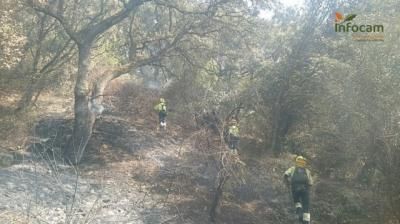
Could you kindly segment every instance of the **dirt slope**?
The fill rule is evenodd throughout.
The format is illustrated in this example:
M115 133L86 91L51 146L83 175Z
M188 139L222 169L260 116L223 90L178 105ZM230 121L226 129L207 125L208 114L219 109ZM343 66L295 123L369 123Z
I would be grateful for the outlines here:
M17 158L12 166L0 168L0 223L110 223L157 224L161 223L180 224L204 224L209 223L208 217L217 177L216 162L205 152L198 149L195 143L196 130L186 130L170 120L168 133L158 132L155 128L156 116L147 112L137 112L135 117L110 111L96 121L94 132L81 165L77 167L66 166L61 160L60 151L71 132L72 121L63 113L44 114L41 120L37 121L24 147L28 152ZM243 171L226 184L218 213L217 224L290 224L295 223L290 195L281 180L283 171L292 165L292 157L288 153L279 157L242 150L240 158L246 165ZM325 180L317 179L312 200L312 218L314 224L339 223L365 223L360 208L363 202L348 186ZM361 218L347 217L345 209Z

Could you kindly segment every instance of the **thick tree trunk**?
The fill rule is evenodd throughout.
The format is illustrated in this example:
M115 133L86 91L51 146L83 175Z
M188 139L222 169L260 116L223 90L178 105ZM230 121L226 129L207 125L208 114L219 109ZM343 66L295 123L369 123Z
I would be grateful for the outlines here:
M90 110L89 105L90 100L89 77L88 73L90 56L91 44L80 44L79 47L79 53L78 70L77 79L74 91L75 100L74 107L74 115L75 115L72 138L70 140L68 146L65 150L65 154L66 158L70 162L74 164L78 164L81 160L87 144L92 134L92 130L95 120L95 114Z
M62 8L64 2L60 1L58 5L58 10L56 14L48 8L45 8L33 1L28 2L31 7L39 12L42 12L53 17L60 22L66 32L73 41L78 45L79 51L78 71L76 84L74 90L75 98L74 111L75 117L72 137L64 151L65 158L72 163L78 164L82 158L84 151L92 133L92 129L95 121L95 111L92 107L91 96L89 78L88 72L90 60L90 55L91 47L97 37L113 26L119 23L130 15L132 11L133 11L146 2L142 0L130 0L125 2L123 8L114 14L106 18L91 26L88 26L80 31L74 32L68 21L64 20Z

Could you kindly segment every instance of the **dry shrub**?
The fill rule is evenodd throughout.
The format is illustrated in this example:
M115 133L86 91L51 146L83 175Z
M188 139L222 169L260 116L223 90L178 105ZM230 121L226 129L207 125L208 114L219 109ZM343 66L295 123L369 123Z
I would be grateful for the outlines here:
M104 100L106 108L109 108L111 112L123 116L133 116L136 118L151 119L150 117L154 118L154 105L158 102L159 95L156 91L146 88L132 80L117 79L112 81L107 87L105 92L105 96Z
M165 95L168 102L169 112L169 117L181 126L188 130L192 130L195 126L195 112L203 112L204 109L210 109L203 98L204 94L203 90L196 85L193 80L179 79L173 82L165 91L164 95Z

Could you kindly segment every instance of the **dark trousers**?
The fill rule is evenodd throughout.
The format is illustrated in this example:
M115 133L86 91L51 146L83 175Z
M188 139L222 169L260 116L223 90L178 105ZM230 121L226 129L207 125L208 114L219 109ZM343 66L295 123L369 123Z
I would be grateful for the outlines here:
M239 141L240 140L238 136L230 135L229 138L229 148L233 150L234 149L238 149Z
M159 114L159 123L165 122L166 118L167 115L165 111L160 111Z
M294 202L295 203L301 203L302 207L302 213L309 213L310 201L309 188L304 186L292 186L292 194Z

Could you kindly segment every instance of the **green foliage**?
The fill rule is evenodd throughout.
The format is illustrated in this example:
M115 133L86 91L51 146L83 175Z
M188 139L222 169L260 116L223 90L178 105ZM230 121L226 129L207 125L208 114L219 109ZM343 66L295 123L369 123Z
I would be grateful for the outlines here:
M357 15L355 14L349 14L348 16L347 14L343 21L344 22L352 21Z

